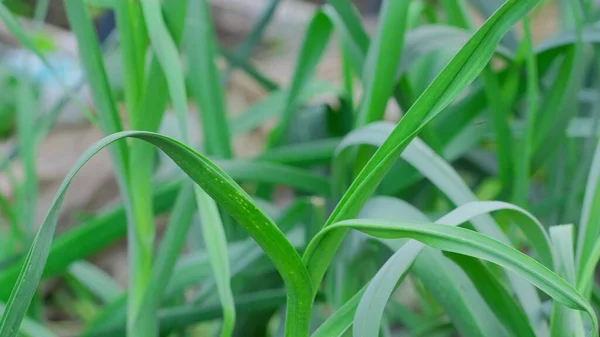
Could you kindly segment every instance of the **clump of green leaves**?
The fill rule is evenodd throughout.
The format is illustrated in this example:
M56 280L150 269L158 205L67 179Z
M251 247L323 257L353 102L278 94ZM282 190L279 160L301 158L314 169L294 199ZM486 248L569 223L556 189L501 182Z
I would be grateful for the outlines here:
M125 130L88 11L80 0L64 0L98 115L97 125L107 136L85 152L63 182L36 236L21 238L30 248L24 257L7 253L0 272L0 299L7 302L0 323L0 335L54 336L29 309L30 303L45 304L35 294L41 279L58 276L66 279L67 299L85 306L94 314L71 314L84 323L83 336L131 336L188 335L321 337L394 335L533 336L599 335L595 310L600 303L593 276L600 254L600 217L595 206L600 197L598 135L598 84L590 74L598 72L594 49L585 53L585 46L600 41L594 26L594 2L561 2L561 33L539 44L533 40L530 13L543 4L536 0L505 0L499 7L492 1L383 1L377 30L369 37L355 8L346 0L331 0L317 9L305 32L289 87L282 87L254 68L248 58L281 1L271 0L246 40L232 52L219 48L207 0L91 2L115 10L124 80L123 98L130 130ZM109 147L123 202L120 206L99 214L53 239L63 195L81 167L104 147ZM268 95L236 119L229 119L223 86L238 67L268 91ZM128 237L129 281L125 290L95 267L82 261L122 237ZM231 140L274 117L279 119L261 154L248 160L235 158ZM342 73L341 87L313 79L333 35L337 36ZM36 131L23 117L31 112L22 100L19 112L20 157L34 168L35 137L23 137ZM153 179L157 149L163 152L186 174L158 182ZM196 103L203 126L203 146L190 143L188 96ZM179 122L179 141L157 133L169 102ZM45 57L8 11L2 12L20 42ZM35 171L24 182L22 209L35 206ZM272 187L282 185L294 191L294 200L284 207L277 206ZM337 106L308 103L316 94L331 92L340 100ZM169 213L167 229L156 245L155 215ZM390 100L404 112L397 123L382 120ZM476 8L487 20L476 30L468 14ZM15 224L31 230L31 220L15 217ZM225 57L228 69L218 69L216 60ZM521 35L513 29L521 21L525 27ZM354 94L357 81L362 85L362 96ZM0 206L10 211L10 203L4 200Z

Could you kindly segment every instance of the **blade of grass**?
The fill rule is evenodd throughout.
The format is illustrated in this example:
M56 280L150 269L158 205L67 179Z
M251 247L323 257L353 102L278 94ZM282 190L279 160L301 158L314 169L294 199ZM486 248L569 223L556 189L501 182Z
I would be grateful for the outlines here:
M134 295L129 298L133 299L128 307L131 318L129 327L132 331L135 327L133 317L138 308L137 306L145 288L144 284L148 277L151 266L152 253L153 229L151 206L149 202L149 186L148 182L149 170L146 159L139 163L141 168L139 176L129 171L129 163L144 151L136 149L130 154L127 144L121 142L117 147L113 159L122 196L125 201L129 226L128 235L129 242L128 253L130 260L129 289ZM95 105L99 112L100 126L105 135L123 130L113 93L109 83L103 61L90 17L83 3L77 0L65 0L65 9L72 29L78 42L79 52L88 81L92 91L92 95ZM133 5L138 6L130 2L119 2L122 6ZM130 111L131 116L135 116L138 111ZM137 123L137 118L132 118L131 123ZM129 12L124 6L125 13L134 14ZM152 325L145 326L152 331ZM28 265L27 258L23 266ZM124 57L132 57L131 53ZM128 103L134 104L133 99ZM134 41L126 40L126 43Z
M149 317L146 315L155 315L158 309L168 284L172 276L175 265L183 247L187 233L191 224L192 216L195 209L193 188L188 185L183 187L180 193L179 193L167 225L167 229L164 235L157 253L153 269L153 276L149 283L148 288L142 302L140 317ZM209 269L207 264L206 269Z
M429 297L421 306L430 306L434 308L428 308L427 316L432 316L439 310L446 313L454 328L460 335L479 336L505 336L507 328L503 327L476 290L475 286L460 268L450 261L440 252L430 247L425 247L414 262L410 272L420 283L427 293L420 296ZM441 308L436 310L437 306Z
M593 271L600 257L594 256L598 250L594 247L598 245L596 239L600 233L600 213L597 206L595 207L600 199L600 165L600 143L598 141L593 157L587 181L585 185L585 193L581 210L578 231L575 260L576 264L577 282L578 289L589 299L594 284ZM580 30L575 32L581 42L581 34ZM574 11L577 12L577 7L574 7Z
M362 24L362 20L358 11L351 2L340 0L328 0L328 4L323 7L323 11L329 18L334 26L336 32L339 36L341 41L342 47L348 59L349 64L356 76L363 76L363 70L370 43L370 39Z
M231 276L229 261L227 254L227 240L217 205L215 201L206 193L196 188L195 195L200 213L200 218L202 223L203 235L205 244L209 253L210 263L216 280L219 297L220 302L223 308L223 322L221 332L222 337L231 336L234 330L236 317L235 306L233 295L230 282Z
M215 202L203 191L195 186L194 192L202 223L203 235L210 254L211 265L217 281L219 296L224 309L221 336L231 335L235 322L235 312L230 280L229 262L227 258L227 241L219 213ZM184 75L175 44L170 35L162 16L160 3L156 1L143 1L142 6L152 46L165 73L170 94L178 119L183 140L189 143L187 116L187 101ZM213 97L216 101L200 102L203 107L211 107L203 120L204 125L209 124L210 128L205 128L206 143L209 149L214 146L211 152L221 156L230 156L229 138L222 98ZM190 54L193 63L209 63L201 68L209 73L208 77L218 82L218 76L213 62L214 52L212 48L211 40L206 40L207 35L210 35L210 20L200 28L204 35L205 48L209 54L194 58L197 54ZM142 327L152 325L153 313L147 309L154 309L156 305L149 305L140 311L141 315L136 316L136 325ZM205 22L210 16L206 12L206 3L198 3L199 7L192 6L195 2L191 2L187 13L202 14L202 19L193 22ZM205 99L219 94L210 91L210 86L201 87ZM224 118L226 124L213 123ZM146 296L154 297L155 293L146 292ZM188 20L193 20L197 16L190 16Z

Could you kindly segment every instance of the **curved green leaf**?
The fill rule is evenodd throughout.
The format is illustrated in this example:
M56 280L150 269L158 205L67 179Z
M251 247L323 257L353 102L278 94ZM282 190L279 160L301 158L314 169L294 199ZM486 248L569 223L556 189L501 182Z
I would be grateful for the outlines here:
M594 310L584 297L580 294L567 282L538 262L530 257L498 241L477 232L462 228L437 224L402 221L368 220L346 220L331 225L321 231L311 242L307 248L308 253L322 248L323 241L322 237L333 231L357 230L382 239L389 239L410 238L421 242L429 246L446 251L474 257L491 262L509 270L524 278L556 300L568 307L586 312L592 321L591 336L598 336L598 323Z
M457 97L462 90L471 83L486 65L493 55L496 46L504 34L509 30L511 26L529 11L536 4L538 0L509 0L495 13L486 22L454 57L403 117L394 130L361 171L344 195L332 213L326 224L328 226L341 220L350 218L356 215L365 201L369 198L399 155L417 135L420 130L432 120ZM318 288L324 275L344 237L345 232L342 230L321 238L325 241L318 251L309 250L304 253L303 259L311 275L313 290Z
M459 175L451 166L419 139L415 138L400 155L444 193L455 205L459 206L469 202L476 201L476 197ZM368 125L349 134L340 144L334 165L334 189L338 189L344 183L339 181L344 178L342 172L343 157L342 152L353 145L367 144L378 146L384 143L385 137L392 132L393 127L390 123L380 122ZM541 308L541 302L534 288L529 284L509 273L509 277L519 300L531 320L537 321ZM541 260L549 267L553 267L552 256L549 241L540 224L538 223L523 228L534 232L527 234L537 242L533 243L539 250ZM509 244L508 238L489 215L483 215L471 221L477 230L504 243ZM545 331L545 326L541 325L539 329L538 333ZM534 217L527 217L526 221L531 222Z
M308 274L297 252L269 217L261 211L251 199L227 174L203 156L181 143L165 136L148 132L134 131L117 133L104 138L86 151L64 180L39 230L29 251L24 265L7 305L7 310L0 323L0 335L9 337L15 335L32 299L43 271L56 225L57 219L64 195L71 181L78 171L94 154L115 141L129 137L143 140L159 148L175 161L182 170L220 205L234 217L257 242L269 257L284 280L288 290L287 333L293 336L307 334L309 321L303 318L310 317L312 290Z
M385 304L396 288L398 282L405 274L425 246L419 242L409 241L388 260L373 279L367 289L361 301L355 317L355 334L367 336L377 330L382 318ZM513 205L501 202L472 202L461 206L436 221L437 224L443 224L451 226L457 226L468 221L471 221L482 215L497 211L509 211L515 218L517 224L524 225L520 228L538 227L539 223L527 212ZM412 219L427 220L423 214L416 213ZM398 204L393 209L398 210ZM396 219L400 214L396 212ZM411 219L407 217L403 219Z

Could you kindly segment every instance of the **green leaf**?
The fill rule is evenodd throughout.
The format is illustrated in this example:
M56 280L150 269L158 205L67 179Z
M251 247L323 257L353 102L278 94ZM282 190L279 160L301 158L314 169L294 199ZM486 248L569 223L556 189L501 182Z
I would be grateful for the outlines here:
M392 299L389 289L393 292L409 270L419 279L427 290L447 314L458 332L463 335L476 336L504 336L504 330L485 303L477 293L474 286L459 268L450 263L440 252L428 247L423 248L420 243L411 241L399 247L401 242L381 241L395 252L378 272L372 281L380 284L367 287L371 293L376 293L376 297L372 296L361 298L361 304L363 311L373 310L355 316L355 321L364 327L370 324L368 319L377 319L377 315L384 312L373 303L380 299L387 298ZM374 197L367 202L361 211L360 216L365 218L380 219L422 221L431 221L424 214L413 206L401 200L389 197ZM468 207L464 205L459 208Z
M328 17L319 10L313 17L306 33L299 53L290 88L285 99L285 105L282 112L281 119L269 137L268 144L269 148L278 146L282 144L292 121L298 106L299 95L302 93L312 77L321 58L322 58L329 41L332 29L332 24Z
M210 280L210 275L207 271L208 261L209 257L206 251L199 251L199 252L185 256L175 265L175 269L172 281L169 285L168 289L167 298L181 293L187 287L193 284L201 284L203 289L202 292L209 292L213 290L216 284L214 280ZM265 255L262 249L251 239L246 239L241 241L230 243L228 247L230 260L232 277L236 276L248 270L248 266L255 262ZM304 234L302 230L293 230L286 234L286 237L295 248L301 248L305 245L304 238Z
M158 323L161 328L161 333L166 334L179 328L184 327L198 323L217 319L221 317L223 310L220 305L211 304L204 306L188 306L190 305L169 308L159 311ZM285 289L273 289L240 295L236 300L236 311L242 314L249 314L261 312L267 312L278 309L285 303L286 297ZM85 337L104 337L121 336L125 334L125 325L107 325Z
M533 49L531 26L530 18L525 17L524 22L525 36L523 42L526 54L527 88L527 106L525 119L527 124L525 136L518 144L517 148L520 159L515 169L515 177L513 186L513 201L523 206L527 205L528 201L530 187L531 161L534 145L535 133L537 132L536 121L540 103L540 93L538 69L537 62Z
M245 192L227 175L208 160L188 147L170 138L152 133L139 131L118 133L107 137L97 143L85 153L64 180L56 196L27 256L26 261L9 300L6 313L0 323L0 333L4 336L14 336L34 294L43 271L54 233L59 209L65 192L76 173L93 155L106 146L122 138L132 137L144 140L158 147L171 157L190 177L237 220L259 244L281 275L288 290L287 330L291 336L307 334L308 328L308 321L304 319L311 310L312 290L310 286L309 276L298 254L274 223L259 209Z
M364 294L365 288L364 288L359 291L350 299L322 324L319 327L310 337L342 337L346 331L348 331L352 324L356 309L360 301Z
M460 206L467 203L477 201L476 197L456 171L449 164L436 154L423 142L418 137L409 144L400 156L418 170L447 196L455 205ZM553 265L553 259L550 240L541 223L530 213L516 206L500 202L491 202L485 206L491 209L499 205L516 211L518 222L526 224L522 229L538 253L541 261L550 269ZM366 144L374 146L378 146L383 143L386 136L392 132L393 124L385 122L374 123L354 131L344 138L337 149L336 154L341 162L334 162L334 170L341 171L343 160L342 156L343 152L352 146ZM508 244L509 240L502 232L491 217L483 216L473 220L473 224L478 231L495 238Z
M572 14L575 20L575 36L571 46L567 47L562 63L554 78L554 82L547 92L546 97L541 105L541 111L545 111L536 118L536 136L529 135L533 144L530 145L534 154L533 160L534 168L542 163L554 152L561 140L565 139L564 135L568 121L572 116L576 116L577 106L574 102L583 80L585 70L584 66L585 48L584 44L586 37L583 25L580 3L572 2ZM569 108L564 112L565 106L573 106L576 108ZM537 64L542 64L543 60L539 59Z
M337 147L339 146L340 140L339 138L328 138L326 139L310 141L294 144L285 145L268 151L256 157L255 160L260 161L264 161L289 165L298 166L308 166L318 164L324 164L329 163L334 154Z
M328 220L326 226L341 220L349 218L357 214L360 208L375 190L400 153L405 149L418 132L450 104L467 85L471 83L486 65L494 53L495 47L503 36L513 24L529 11L538 2L535 0L509 0L492 16L484 24L455 56L404 116L389 137L371 158L344 195ZM313 289L318 287L327 268L344 237L344 230L323 238L325 242L319 252L308 251L304 254L303 259L311 275Z
M236 179L242 181L246 180L251 181L258 181L269 184L283 184L299 190L318 195L327 196L331 195L331 187L327 178L304 170L284 165L274 163L237 160L235 161L220 161L215 161L227 172L236 177Z
M322 237L333 231L344 231L352 229L383 239L391 239L408 238L416 240L435 248L446 251L478 258L494 263L515 273L527 280L556 300L568 307L586 312L592 321L591 336L598 336L598 325L596 316L593 309L586 299L580 294L567 282L535 260L520 252L498 241L468 229L437 224L402 221L368 220L346 220L331 225L321 231L311 242L306 249L310 252L322 249L323 242Z
M230 266L227 254L227 240L217 205L215 201L206 193L198 188L195 188L195 195L198 206L200 219L202 226L203 239L209 253L209 258L217 286L220 302L223 308L223 323L220 336L224 337L231 336L234 330L236 315L232 289L231 288L231 275Z
M105 303L110 303L121 295L123 291L119 285L102 270L98 267L88 262L80 261L69 266L68 271L68 275L74 278L94 294L100 300Z
M437 24L420 26L407 32L405 40L405 47L399 67L398 75L401 75L412 68L413 64L420 59L435 52L443 51L448 52L456 52L468 41L471 34L463 26L462 28ZM509 60L514 57L510 51L501 46L497 46L496 51L497 55Z
M187 14L187 27L186 48L189 59L190 81L192 92L198 105L202 123L204 138L204 145L208 155L226 159L233 157L230 141L230 134L224 98L218 70L216 64L217 50L209 3L205 0L199 1L190 1Z
M126 232L126 214L122 205L109 210L94 218L80 223L72 229L58 236L53 242L43 275L44 278L56 275L65 270L70 263L92 256L103 248L123 237ZM268 183L289 186L308 193L326 196L331 195L331 189L328 179L292 167L270 163L253 163L246 161L220 161L227 173L235 180L244 182ZM172 209L180 192L181 181L175 181L158 185L152 195L153 212L157 215ZM10 294L11 287L15 284L24 259L20 259L0 272L0 299L7 300ZM160 260L160 251L156 261ZM181 225L185 224L178 221L176 222ZM161 274L162 278L167 274ZM72 248L77 245L77 249Z
M400 156L409 163L434 184L438 188L457 206L477 200L477 198L454 169L419 139L415 138ZM334 162L334 176L339 187L342 175L343 160L342 151L353 145L366 144L377 146L383 143L386 136L391 132L393 127L390 123L380 122L368 125L349 134L342 142L338 150L338 156ZM532 286L519 278L515 278L512 274L508 274L517 296L530 319L536 322L540 314L541 302ZM549 267L553 266L553 260L549 240L542 227L532 215L521 219L531 224L526 227L529 237L533 239L532 244L538 247L541 260ZM508 238L490 216L483 215L471 221L477 230L506 244L510 243ZM543 324L538 327L543 333L545 329Z
M561 225L551 227L550 232L557 262L556 272L572 285L576 285L576 270L575 272L573 225ZM585 329L582 322L580 313L566 307L555 301L552 308L551 325L551 337L568 336L585 336Z
M19 333L24 337L57 337L59 336L45 327L41 324L31 319L32 318L25 317L19 329ZM6 308L4 304L0 303L0 315L4 315Z
M371 335L379 326L385 305L397 286L397 282L402 279L424 247L420 242L409 241L392 256L378 272L369 285L361 301L355 317L355 334L362 335ZM528 227L536 227L540 224L527 212L513 205L500 202L473 202L462 205L435 222L451 226L457 226L468 221L473 221L485 214L496 211L509 211L517 222L525 232L531 232ZM470 320L464 321L464 316L473 315L468 309L463 309L462 313L452 312L448 313L456 323L464 322L458 326L470 330L471 335L480 328ZM398 218L401 213L404 219L428 220L425 216L417 213L412 215L397 211L399 204L389 210L397 214L389 214L387 218L393 217ZM433 272L432 267L423 269L426 265L435 263L435 257L430 253L423 252L429 262L421 261L417 263L424 267L417 268ZM518 315L518 310L511 319L519 318L521 323L528 327L527 317ZM445 290L445 296L454 296L456 291ZM458 278L455 276L447 278L447 283L453 282ZM453 302L464 301L463 296L459 295ZM519 325L519 321L509 320L509 327L513 324ZM478 282L473 279L474 286L478 287ZM384 243L396 248L393 244L384 241ZM482 336L490 334L479 331ZM534 236L537 232L541 229L533 230ZM460 306L454 309L461 310ZM488 322L479 322L484 325ZM513 304L510 300L508 305ZM517 331L521 331L517 326Z
M261 39L266 28L271 21L277 8L281 1L282 0L270 0L261 15L255 23L247 36L235 49L235 56L242 59L247 59L255 48L261 41ZM230 63L229 67L225 71L221 77L221 79L224 84L228 84L230 78L233 71L240 64Z
M286 103L286 100L289 95L287 90L279 89L281 90L274 91L264 98L255 103L231 121L231 129L232 135L238 136L246 133L264 124L268 119L280 116ZM306 84L298 99L298 104L303 103L319 95L330 93L335 95L339 94L339 88L327 82L315 80Z
M121 56L123 67L124 91L125 101L129 118L133 129L137 129L142 117L139 107L140 101L144 87L145 73L145 62L147 43L146 29L144 19L140 5L147 1L140 1L124 0L122 1L113 1L116 25L120 44Z
M19 152L23 166L24 181L18 188L18 194L17 213L19 220L19 227L24 239L23 243L25 247L30 243L35 231L35 213L31 211L36 209L38 194L36 164L36 149L37 145L35 141L35 121L37 117L35 113L38 103L33 91L33 86L29 79L22 75L18 80L17 98L17 135Z
M109 134L122 131L123 127L119 117L114 96L111 90L106 73L102 57L94 31L93 24L81 0L65 0L65 10L76 39L78 43L79 55L92 92L95 107L98 113L100 127L105 134ZM121 189L125 189L127 172L127 162L128 150L125 142L117 145L112 155Z
M388 102L396 83L396 72L399 65L404 44L404 37L407 26L409 8L411 1L386 0L382 3L377 31L370 45L362 75L364 94L355 125L359 127L382 119Z
M186 229L190 225L179 225L177 229L170 231L171 225L176 225L182 217L172 217L169 224L155 263L154 276L149 286L154 292L152 297L147 295L145 305L157 305L156 301L168 299L181 294L188 287L194 285L202 285L202 293L212 292L216 286L210 270L209 254L204 250L187 255L176 261L179 256L171 244L174 235L186 235ZM264 251L250 238L241 241L229 243L227 256L230 258L231 276L234 277L244 272L254 262L264 256ZM125 296L111 305L107 306L103 310L88 327L86 335L95 335L99 331L104 331L107 325L114 325L107 323L107 316L119 320L113 324L125 326ZM303 230L294 230L286 235L291 244L298 249L305 246ZM173 212L179 207L186 207L189 212L194 211L194 202L188 199L186 204L183 199L179 199L180 206L176 205ZM191 185L180 194L182 198L193 196ZM283 225L289 220L284 217L288 214L282 214L278 219L278 224ZM155 294L165 293L164 298ZM185 211L177 214L184 215Z
M238 67L242 70L262 87L269 92L274 91L279 89L279 84L270 79L263 74L258 70L251 64L245 60L240 58L223 48L220 48L219 51L221 55L232 66Z
M497 275L492 272L485 264L478 260L469 258L463 255L451 253L446 253L446 256L456 263L469 277L478 291L484 298L498 319L502 322L504 327L508 329L512 335L519 336L536 336L533 328L523 310L514 299L510 291L497 279Z
M188 45L188 50L193 51L189 54L193 64L199 66L200 72L208 75L209 81L203 81L197 88L201 98L199 102L204 112L203 122L205 126L205 143L210 153L227 158L231 156L226 115L223 103L222 93L212 91L211 87L220 91L218 73L213 59L216 54L212 33L212 26L206 2L192 1L188 9L189 20L204 23L201 28L203 47L200 51L193 43ZM235 322L235 313L233 297L230 282L229 262L227 258L227 240L219 212L215 202L203 191L199 188L194 188L195 196L202 222L203 236L209 252L212 267L217 283L219 296L224 309L222 336L231 335ZM171 98L177 115L183 140L188 142L188 110L184 74L175 43L172 39L162 17L161 4L156 1L144 1L142 3L152 45L155 52L166 76ZM152 326L152 313L146 309L155 307L150 305L140 311L146 315L138 315L136 319L136 326ZM149 288L146 297L156 295Z
M471 23L468 18L467 13L468 8L467 8L465 0L458 0L454 1L450 0L442 0L441 2L444 8L448 22L451 25L459 27L470 27Z
M586 185L585 194L582 207L580 222L578 230L576 264L577 262L577 286L578 290L585 294L589 293L593 284L593 273L600 258L600 245L597 238L600 233L600 210L597 206L600 202L600 141L596 148Z
M418 279L431 299L423 299L423 306L431 306L438 304L447 315L454 328L459 334L467 336L506 336L506 328L502 326L498 320L476 290L475 286L460 268L446 258L441 252L426 246L419 255L411 269L412 274ZM431 316L435 311L435 307L428 309Z

